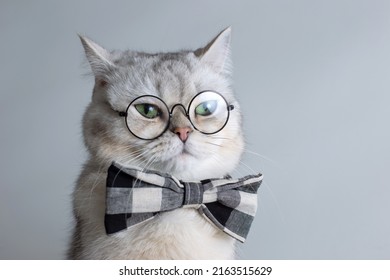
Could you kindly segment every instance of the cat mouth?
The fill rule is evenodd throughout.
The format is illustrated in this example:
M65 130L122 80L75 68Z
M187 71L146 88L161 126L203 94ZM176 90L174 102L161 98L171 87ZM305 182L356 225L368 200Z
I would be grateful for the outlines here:
M178 150L176 154L172 156L172 159L180 160L184 160L189 158L193 158L195 157L193 153L184 145L179 149Z
M183 157L184 156L189 156L193 157L193 154L188 151L184 150L178 155Z
M160 158L161 163L171 165L169 164L174 164L174 165L178 164L181 165L187 163L189 163L199 158L199 156L197 156L196 151L193 146L186 144L188 143L182 143L178 144L175 144L171 145L171 149L164 149L164 152L160 154L159 160Z
M181 157L182 156L193 156L191 152L184 146L183 149L182 147L180 152L178 152L177 156Z

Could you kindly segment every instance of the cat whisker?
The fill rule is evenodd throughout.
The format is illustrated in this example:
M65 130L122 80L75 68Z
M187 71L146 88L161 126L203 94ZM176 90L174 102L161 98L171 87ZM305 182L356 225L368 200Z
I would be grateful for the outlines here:
M126 154L122 159L123 161L130 164L130 163L140 161L138 160L143 158L147 153L148 155L149 150L147 149L140 149L133 152L134 153Z
M270 185L267 181L263 181L262 184L262 188L263 188L268 191L274 204L277 209L280 219L285 225L286 223L285 216L279 204L275 194L274 193ZM256 173L252 168L241 160L240 159L239 166L239 167L243 167L247 170L252 173ZM262 197L263 196L259 196L260 201Z
M211 153L212 158L218 163L216 164L223 164L224 162L224 160L222 159L220 154L214 151L210 151ZM245 174L238 170L235 171L240 174L240 177L244 176Z
M231 140L233 139L225 137L213 135L209 135L208 138L210 138L220 140Z
M203 142L205 143L216 146L221 147L223 147L223 145L211 142L207 141Z
M245 148L243 152L249 154L254 155L260 157L260 158L270 162L271 163L276 164L276 162L271 159L270 158L260 154L256 152L250 150L246 148Z
M92 185L90 192L90 196L91 196L95 189L98 185L101 179L102 179L100 175L102 173L101 170L102 170L104 166L102 163L99 167L98 171L97 172L98 175L96 177Z

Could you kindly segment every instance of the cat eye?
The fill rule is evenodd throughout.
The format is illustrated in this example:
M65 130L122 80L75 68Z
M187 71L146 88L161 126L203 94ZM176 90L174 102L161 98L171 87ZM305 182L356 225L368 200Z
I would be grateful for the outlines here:
M197 115L203 116L207 116L211 115L215 112L217 105L217 101L215 100L211 100L209 101L203 102L195 108L195 111Z
M138 138L145 140L152 140L157 138L163 134L168 129L174 108L180 105L184 110L185 114L194 128L196 130L204 134L215 134L222 130L226 125L229 119L230 111L234 109L233 104L228 104L225 98L217 92L208 90L209 91L203 91L194 96L186 109L183 104L175 104L169 109L165 102L157 96L149 95L140 96L133 100L128 106L125 112L119 112L120 116L125 118L126 125L130 132Z
M145 117L149 119L152 119L157 117L161 114L159 108L151 104L137 104L139 105L135 105L135 107L140 114Z

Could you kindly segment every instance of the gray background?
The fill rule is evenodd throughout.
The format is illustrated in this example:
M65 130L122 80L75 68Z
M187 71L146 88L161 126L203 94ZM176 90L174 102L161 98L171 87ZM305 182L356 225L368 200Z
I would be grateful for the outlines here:
M84 76L88 68L82 65L84 54L76 33L86 34L109 49L132 49L148 51L168 51L202 46L226 26L233 26L232 49L233 53L235 89L245 116L244 128L247 136L247 151L238 171L244 173L261 170L266 176L259 195L260 207L248 240L241 248L241 259L390 259L390 194L388 172L390 165L390 1L368 0L315 0L221 1L4 1L0 3L0 209L0 259L63 259L71 227L70 195L81 166L86 157L82 142L80 123L83 111L90 99L94 79Z

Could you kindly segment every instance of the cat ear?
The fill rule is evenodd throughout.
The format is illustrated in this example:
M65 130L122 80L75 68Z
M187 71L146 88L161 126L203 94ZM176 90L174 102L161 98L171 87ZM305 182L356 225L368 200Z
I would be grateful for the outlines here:
M107 73L111 70L114 65L110 58L110 53L105 49L90 39L83 36L79 35L79 37L84 48L87 59L91 67L93 73L96 78L105 80Z
M201 61L206 63L210 65L215 68L217 72L222 72L229 73L231 64L230 50L231 32L231 27L228 27L219 34L209 43L203 48L201 48L195 51L195 55L199 57Z

